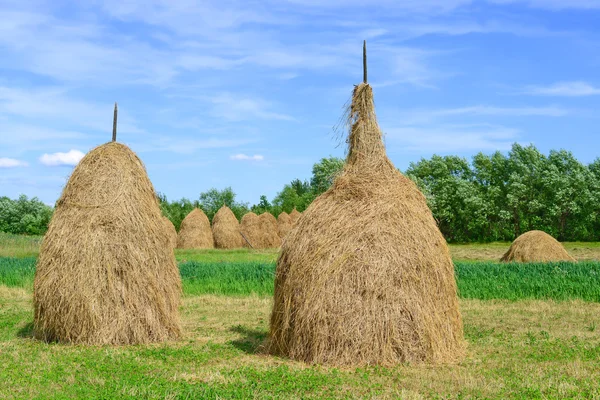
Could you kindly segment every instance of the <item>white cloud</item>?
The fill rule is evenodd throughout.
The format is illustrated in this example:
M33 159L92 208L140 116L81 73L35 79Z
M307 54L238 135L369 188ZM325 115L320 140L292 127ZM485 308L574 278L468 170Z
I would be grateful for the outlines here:
M600 95L600 87L595 87L588 83L580 81L574 81L570 82L560 82L547 86L528 86L523 93L534 95L553 96L578 97L583 96Z
M251 156L244 154L239 153L241 154L237 154L230 156L231 161L232 160L242 160L259 161L263 161L265 156L261 155L255 155Z
M24 167L28 165L27 163L16 159L10 158L0 158L0 168L7 168Z
M78 164L81 159L86 155L80 151L76 150L71 150L66 153L59 152L50 154L45 154L40 157L40 162L47 166L61 166L65 165L70 166L74 166Z

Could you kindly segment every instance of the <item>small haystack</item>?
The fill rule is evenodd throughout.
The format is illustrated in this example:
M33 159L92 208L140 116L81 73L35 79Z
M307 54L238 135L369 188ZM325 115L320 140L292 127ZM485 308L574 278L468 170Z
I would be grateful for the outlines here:
M224 206L220 208L213 218L212 229L214 240L215 248L224 249L244 248L244 241L240 233L240 224L231 209L224 205Z
M280 238L283 240L287 235L292 228L293 226L292 218L285 212L281 212L283 213L280 213L277 219L278 225L278 230Z
M163 216L163 220L165 227L166 234L167 234L169 239L169 243L172 249L175 249L177 245L177 241L178 235L175 227L169 218L165 216Z
M85 156L74 170L61 195L41 247L34 282L34 335L41 340L100 345L111 344L135 344L162 341L177 338L180 334L179 310L181 289L180 276L172 249L169 244L156 195L142 162L127 146L112 142L95 148Z
M534 230L525 233L515 239L509 249L500 260L503 262L548 262L569 261L574 262L577 260L569 255L560 242L555 239L543 231Z
M253 212L249 212L242 217L240 224L240 231L243 238L245 247L261 248L262 242L262 237L259 217Z
M294 208L292 212L289 215L291 219L293 225L295 225L298 221L302 214L303 213L298 212L296 208Z
M177 248L182 249L207 249L214 248L213 236L209 220L202 210L195 208L184 219L181 224L178 236L177 244Z
M261 234L262 238L262 243L261 248L279 248L281 245L281 239L279 235L278 228L279 230L277 219L267 211L259 216Z
M350 133L347 165L330 189L312 203L284 242L277 263L274 301L267 348L270 353L310 363L336 365L390 365L407 362L453 362L463 357L464 349L462 319L459 311L454 268L446 242L439 230L423 195L412 181L400 173L387 158L380 130L375 117L372 90L368 83L355 86L349 116Z

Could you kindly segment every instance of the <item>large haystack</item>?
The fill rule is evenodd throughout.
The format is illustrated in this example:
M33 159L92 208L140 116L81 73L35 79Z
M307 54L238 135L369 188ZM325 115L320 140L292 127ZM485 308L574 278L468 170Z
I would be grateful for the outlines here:
M278 225L278 229L279 235L282 240L286 237L293 226L292 218L285 212L281 212L283 213L280 213L277 219Z
M502 262L548 262L569 261L573 262L577 260L569 255L560 242L555 239L543 231L534 230L525 233L518 237L512 244L508 250L501 259Z
M178 235L175 227L169 218L165 216L163 216L163 221L165 226L165 230L168 236L169 240L169 244L173 250L174 249L175 249L177 245L177 241Z
M74 170L61 195L41 247L34 282L34 335L42 340L90 344L132 344L154 342L177 338L180 334L179 311L181 288L180 276L155 193L142 162L128 147L118 143L108 143L94 149L85 156Z
M296 208L294 208L292 212L289 214L292 221L292 224L295 225L298 221L302 214L303 213L298 212Z
M177 244L177 248L182 249L207 249L214 248L214 242L210 222L205 214L202 210L195 208L184 219L181 224L178 236Z
M350 134L348 139L349 149L345 169L329 190L315 200L304 213L284 242L277 263L274 301L267 349L272 353L311 363L338 365L389 365L407 362L452 362L460 359L464 351L462 320L459 310L453 264L446 244L426 203L426 199L413 182L401 174L387 158L380 131L375 117L372 90L368 83L355 86L349 116Z
M224 249L244 248L244 241L240 233L240 226L235 214L225 205L220 208L213 218L212 228L214 240L215 248Z
M262 237L259 217L253 212L249 212L242 217L240 224L240 231L243 238L245 247L261 248L262 242Z
M268 212L259 215L259 217L261 234L262 238L262 243L261 248L277 248L281 246L281 239L279 235L278 228L279 230L277 219L273 215Z

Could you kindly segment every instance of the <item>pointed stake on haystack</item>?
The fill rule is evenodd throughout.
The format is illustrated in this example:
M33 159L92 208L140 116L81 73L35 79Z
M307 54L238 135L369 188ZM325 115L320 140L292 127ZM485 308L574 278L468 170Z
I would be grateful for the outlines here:
M363 83L367 84L367 55L366 44L366 40L364 40L363 45Z
M113 122L112 141L114 142L116 141L117 127L117 119L118 109L117 104L115 101L114 113Z

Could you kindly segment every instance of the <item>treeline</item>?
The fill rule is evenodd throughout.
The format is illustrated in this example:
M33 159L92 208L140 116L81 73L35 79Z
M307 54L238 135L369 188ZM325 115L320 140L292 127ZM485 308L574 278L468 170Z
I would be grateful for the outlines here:
M529 230L542 230L563 241L600 241L600 158L589 165L582 164L568 150L552 151L546 157L534 145L522 146L515 143L507 155L497 152L491 155L476 154L469 163L468 159L451 156L442 157L438 156L412 163L406 173L418 184L428 199L428 203L446 239L451 242L474 242L509 241Z
M454 156L436 156L411 163L406 173L422 190L443 234L449 242L477 242L510 241L522 233L535 229L542 230L563 241L600 241L600 158L589 165L582 164L568 151L551 151L546 157L534 145L526 146L514 144L509 154L496 153L489 155L479 153L470 160ZM264 194L256 205L237 201L235 192L229 187L222 190L212 189L200 194L197 200L183 199L170 202L164 194L158 194L162 211L178 229L183 219L195 207L202 209L211 220L221 206L227 205L239 219L249 211L260 213L267 211L277 216L283 211L290 212L295 208L302 213L317 196L326 191L343 168L344 162L341 158L330 157L321 160L313 166L310 180L292 180L270 202ZM29 200L24 195L17 200L11 200L5 197L0 198L0 231L22 234L44 234L53 209L34 198Z
M36 198L28 199L26 195L21 195L18 199L14 200L7 197L0 197L0 232L4 232L16 234L37 235L43 234L47 229L48 224L52 215L53 209Z

